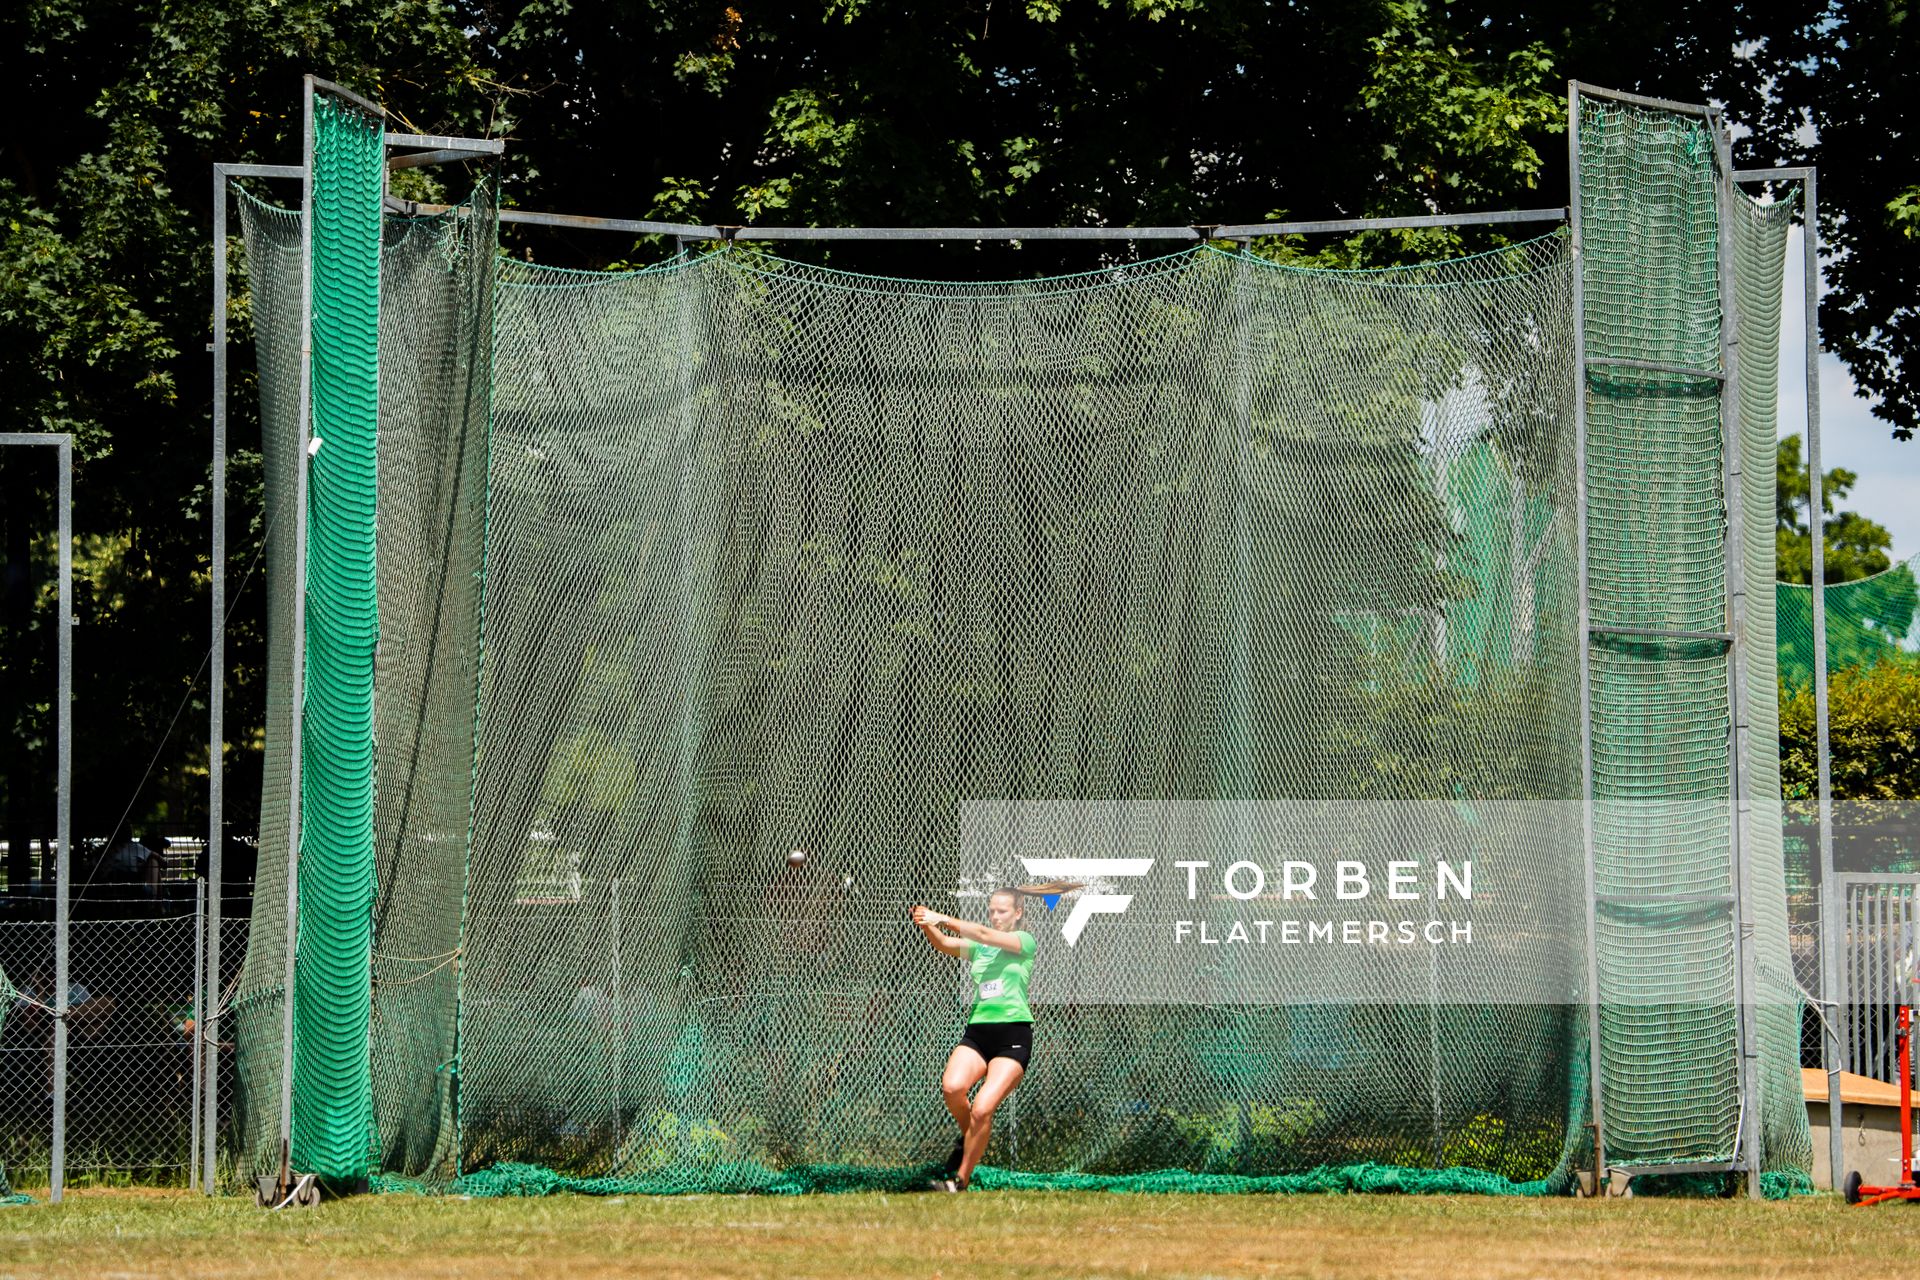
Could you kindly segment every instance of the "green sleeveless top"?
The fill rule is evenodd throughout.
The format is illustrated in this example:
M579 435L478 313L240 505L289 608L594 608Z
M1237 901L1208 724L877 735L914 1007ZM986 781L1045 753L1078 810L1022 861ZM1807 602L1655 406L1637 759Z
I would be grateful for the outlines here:
M1031 1022L1032 1016L1028 1001L1028 991L1036 943L1031 932L1021 931L1016 934L1022 947L1018 954L970 941L970 969L978 992L968 1019L969 1023L996 1023Z

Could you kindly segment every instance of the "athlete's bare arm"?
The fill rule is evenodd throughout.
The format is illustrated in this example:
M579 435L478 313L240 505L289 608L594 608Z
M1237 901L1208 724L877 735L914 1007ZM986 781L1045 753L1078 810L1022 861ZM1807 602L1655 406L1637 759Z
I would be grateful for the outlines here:
M957 958L967 958L970 950L966 939L941 931L938 924L943 921L951 925L950 919L923 906L915 906L911 913L913 923L919 928L930 944L938 950Z
M976 922L958 919L921 907L915 907L915 923L921 923L922 915L929 924L950 930L963 939L1019 954L1024 946L1017 934L997 929Z

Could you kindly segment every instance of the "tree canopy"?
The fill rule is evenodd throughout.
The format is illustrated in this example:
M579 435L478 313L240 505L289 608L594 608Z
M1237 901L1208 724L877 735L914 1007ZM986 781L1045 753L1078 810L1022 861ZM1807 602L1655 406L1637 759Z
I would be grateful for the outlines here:
M284 162L298 158L298 74L311 70L377 99L420 132L506 135L505 197L527 207L724 222L848 223L1158 224L1559 205L1566 197L1562 110L1567 77L1687 99L1721 100L1744 133L1735 153L1741 165L1819 162L1829 290L1822 307L1824 335L1899 434L1920 419L1913 379L1900 376L1916 333L1915 141L1898 104L1914 97L1913 27L1904 0L1584 1L1556 9L1393 0L1043 0L928 3L823 0L762 10L738 0L25 0L0 8L0 109L13 124L0 165L0 431L74 431L79 451L76 828L102 834L116 821L200 817L204 725L209 411L210 165L214 160ZM0 717L0 836L38 835L51 825L45 638L47 476L10 459L0 463ZM258 457L242 350L236 356L229 793L240 817L257 788L262 602L258 582L237 591L259 538ZM1276 245L1269 251L1346 262L1391 261L1485 243L1438 232ZM997 277L1081 266L1059 249L946 247L919 271ZM596 233L537 232L511 244L563 265L602 265L646 250ZM395 188L424 198L458 192L459 169L401 174ZM898 246L836 249L838 265L908 270Z
M1843 467L1823 471L1823 507L1824 579L1830 584L1847 582L1885 572L1891 565L1892 535L1882 524L1852 511L1836 511L1836 504L1847 496L1859 479L1856 473ZM1809 531L1810 473L1798 433L1781 438L1778 447L1776 501L1776 581L1806 585L1812 583L1812 545Z

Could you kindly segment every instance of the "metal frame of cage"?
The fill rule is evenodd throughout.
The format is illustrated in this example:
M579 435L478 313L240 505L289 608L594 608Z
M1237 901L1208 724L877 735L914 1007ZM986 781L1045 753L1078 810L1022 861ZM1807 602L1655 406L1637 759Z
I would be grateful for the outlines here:
M1594 97L1700 116L1713 133L1719 177L1722 314L1733 315L1726 204L1739 184L1799 182L1803 187L1806 232L1803 236L1807 426L1812 511L1823 503L1817 370L1819 250L1816 168L1734 169L1724 116L1715 108L1609 90L1572 80L1568 88L1570 204L1566 207L1397 217L1146 227L803 227L692 224L507 209L498 212L501 223L675 238L679 245L803 241L1117 241L1233 242L1244 251L1256 237L1566 222L1572 235L1575 372L1586 368L1577 126L1580 97ZM212 561L212 695L210 700L209 869L205 991L217 992L220 944L223 702L226 530L225 491L227 364L227 201L234 178L300 180L303 234L301 350L311 352L311 218L314 94L331 94L383 119L385 108L338 85L308 74L303 85L304 158L300 165L214 164L214 209ZM1738 559L1736 517L1727 524L1728 620L1725 632L1647 632L1643 634L1724 642L1730 651L1729 694L1734 719L1728 784L1736 806L1732 845L1736 923L1735 969L1742 1109L1733 1161L1635 1166L1628 1173L1744 1172L1750 1196L1759 1194L1758 1109L1745 1103L1757 1095L1751 871L1742 830L1750 810L1740 761L1748 730L1739 636L1747 593ZM305 526L295 528L293 741L280 1134L284 1154L291 1130L291 1044L297 932ZM1591 681L1586 643L1580 659L1587 937L1589 1064L1596 1190L1606 1175L1604 1091L1601 1081L1592 804ZM1823 546L1813 545L1816 718L1822 882L1833 882L1830 757L1826 670ZM506 149L500 140L388 132L388 170L496 158ZM1587 575L1585 396L1576 396L1579 625L1584 636L1641 630L1594 625L1590 616ZM214 1192L218 1072L201 1067L202 1187ZM1609 361L1719 380L1723 403L1731 405L1738 383L1737 352L1723 324L1720 370L1677 370L1642 362ZM302 453L310 450L310 367L302 365L299 407ZM1839 1000L1832 948L1822 944L1822 1004ZM405 214L439 214L454 207L383 197L386 209ZM1731 449L1723 476L1730 509L1737 510L1740 473ZM1839 1088L1830 1087L1833 1145L1841 1142ZM1835 936L1837 904L1828 902L1822 912L1822 940ZM1839 1071L1839 1040L1828 1035L1829 1084ZM308 471L301 464L295 501L304 506ZM208 1010L208 1026L224 1012ZM200 1042L218 1046L217 1033Z
M57 654L56 735L56 850L52 1067L52 1102L49 1199L58 1204L64 1196L67 1083L71 844L71 800L73 571L73 436L69 433L0 433L0 447L52 447L56 452L58 593L56 599Z

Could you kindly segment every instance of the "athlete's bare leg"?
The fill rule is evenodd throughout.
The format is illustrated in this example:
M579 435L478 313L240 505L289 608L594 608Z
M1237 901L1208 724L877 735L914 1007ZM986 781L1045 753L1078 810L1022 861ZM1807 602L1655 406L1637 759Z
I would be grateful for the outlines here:
M969 1095L975 1084L988 1074L988 1064L975 1049L966 1045L957 1045L951 1053L943 1074L941 1086L943 1097L964 1138L968 1130L970 1121Z
M998 1106L1020 1081L1024 1074L1025 1067L1013 1058L997 1057L987 1064L986 1077L970 1106L963 1159L958 1179L962 1187L968 1183L987 1146L991 1131L992 1117Z

